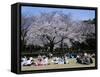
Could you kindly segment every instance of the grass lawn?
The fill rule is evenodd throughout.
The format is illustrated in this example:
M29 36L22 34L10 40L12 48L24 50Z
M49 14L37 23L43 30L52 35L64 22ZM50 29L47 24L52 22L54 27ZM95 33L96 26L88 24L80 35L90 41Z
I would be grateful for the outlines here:
M30 66L22 66L21 69L22 71L33 70L39 70L52 69L58 69L61 68L59 69L64 68L72 68L85 67L94 67L95 65L95 60L93 58L93 63L89 65L87 65L76 63L76 60L74 59L67 59L69 60L69 64L53 64L42 66L32 66L34 65ZM49 59L49 61L50 61L50 60Z

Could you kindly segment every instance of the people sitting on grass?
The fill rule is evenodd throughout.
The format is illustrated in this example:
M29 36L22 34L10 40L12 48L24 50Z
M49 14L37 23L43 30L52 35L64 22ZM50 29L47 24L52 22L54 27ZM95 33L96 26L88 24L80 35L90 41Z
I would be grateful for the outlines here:
M24 66L32 66L30 65L38 66L42 66L51 64L52 63L55 64L68 64L69 63L68 60L67 56L65 54L63 58L63 56L61 57L54 57L50 59L52 60L51 63L50 63L49 62L48 57L44 55L43 56L39 55L38 56L38 57L34 59L32 58L34 57L26 57L26 56L22 58L22 60L21 65Z
M60 57L58 61L58 64L64 64L64 58L62 57Z
M25 55L22 59L21 57L21 64L22 66L26 65L26 64L27 59Z
M44 65L48 65L48 57L44 56L43 57L43 63Z
M52 61L54 64L68 64L69 63L67 57L67 56L62 57L64 56L60 57L54 57Z
M23 56L25 57L21 58L21 65L24 66L32 66L30 65L37 66L44 66L54 64L70 64L69 61L69 59L73 59L74 58L69 58L67 54L63 55L65 56L57 56L55 57L53 56L50 58L45 55L39 55L35 58L33 60L33 57L29 57ZM76 59L77 63L84 64L89 64L93 63L92 57L95 55L92 56L92 53L91 55L86 53L78 53Z
M41 66L48 65L48 57L44 56L46 55L43 56L39 55L35 62L35 66Z
M77 63L84 64L88 64L86 65L91 64L93 63L93 62L92 58L90 54L84 53L85 54L79 53L81 54L78 54L76 58L77 62Z
M27 67L28 66L31 66L33 62L32 61L29 57L26 62Z
M33 64L33 58L32 57L26 58L26 56L22 58L22 60L21 65L24 66L29 66Z
M67 55L64 55L64 64L69 64L69 63Z
M39 54L35 62L35 66L39 66L43 65L43 57L40 55Z
M52 59L52 63L57 64L58 64L59 58L60 57L55 57Z

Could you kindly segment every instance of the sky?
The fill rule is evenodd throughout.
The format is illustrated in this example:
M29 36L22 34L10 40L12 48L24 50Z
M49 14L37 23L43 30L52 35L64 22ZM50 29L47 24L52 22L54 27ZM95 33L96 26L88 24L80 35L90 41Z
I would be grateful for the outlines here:
M26 6L22 6L21 9L21 14L24 15L28 16L29 18L29 16L38 15L42 12L48 13L56 11L60 12L58 11L60 11L66 14L71 14L71 15L74 21L75 20L86 20L95 18L95 10L90 10L76 9L69 9L65 8L67 9L63 8L64 9L60 8L62 9L58 8L53 8L39 7Z

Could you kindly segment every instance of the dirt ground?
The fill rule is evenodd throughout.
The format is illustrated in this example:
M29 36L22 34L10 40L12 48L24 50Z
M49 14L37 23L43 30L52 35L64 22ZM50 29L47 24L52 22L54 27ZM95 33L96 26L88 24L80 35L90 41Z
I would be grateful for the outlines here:
M51 69L55 69L68 68L72 68L85 67L94 67L95 65L95 60L93 58L93 63L89 65L87 65L76 63L76 60L74 59L68 59L69 63L70 64L53 64L42 66L32 66L34 65L30 66L22 66L21 69L22 71L35 70L40 70ZM50 60L49 59L49 61L50 61Z

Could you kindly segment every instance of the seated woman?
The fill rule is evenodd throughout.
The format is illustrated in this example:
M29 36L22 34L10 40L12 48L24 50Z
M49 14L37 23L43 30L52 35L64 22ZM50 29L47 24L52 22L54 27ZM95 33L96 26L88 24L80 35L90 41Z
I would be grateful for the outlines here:
M43 64L43 57L40 55L39 55L35 62L35 65L38 66L42 66Z
M48 57L44 56L43 59L43 63L44 65L48 65Z

